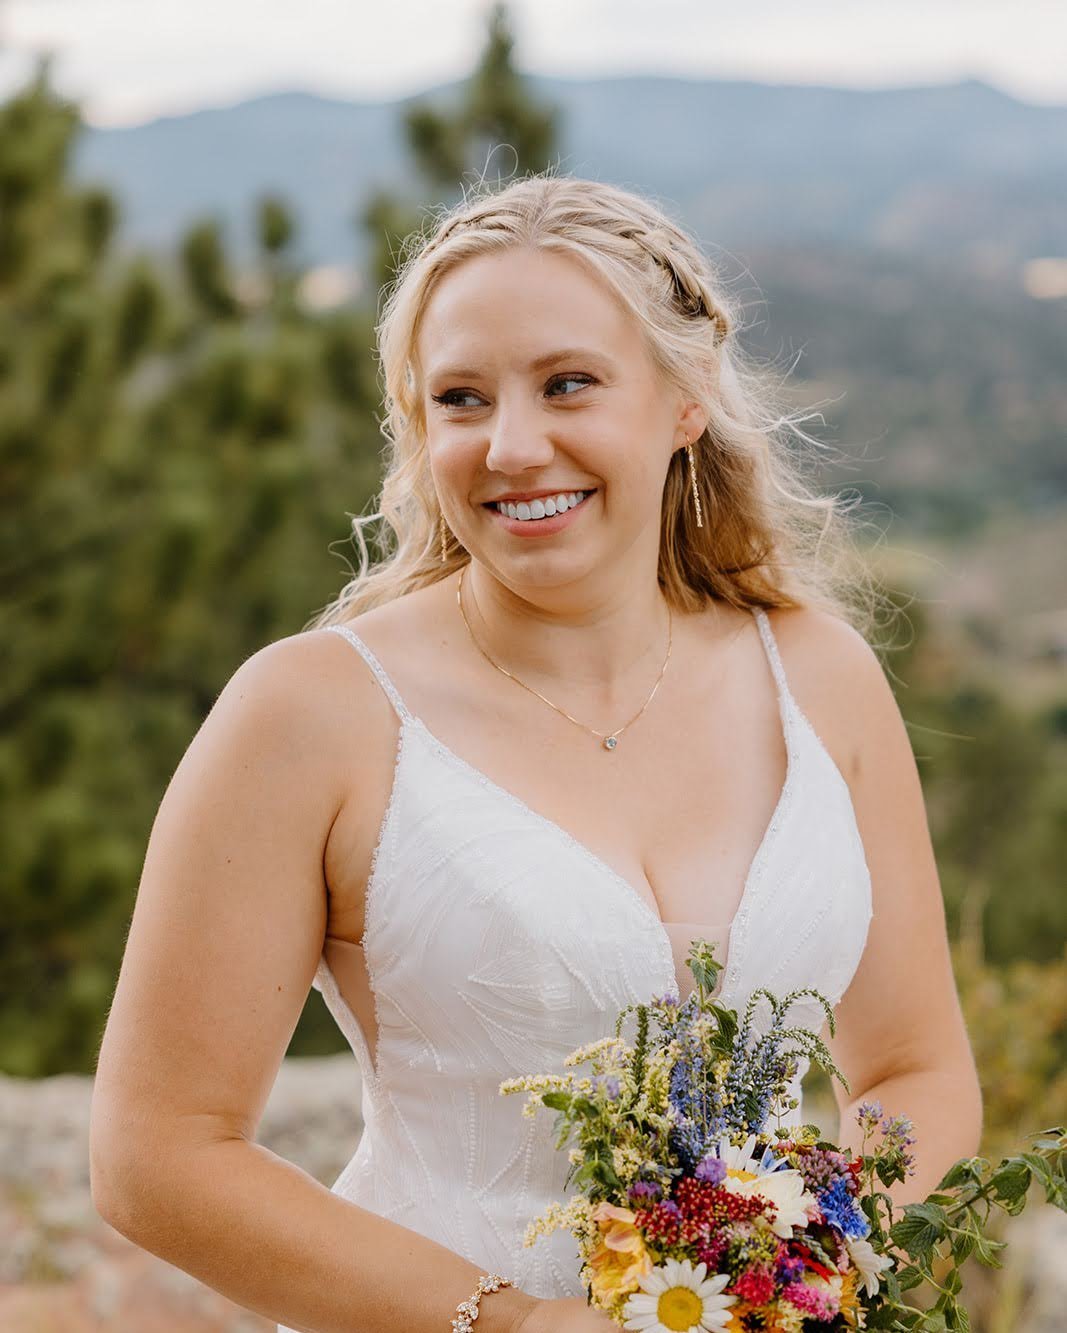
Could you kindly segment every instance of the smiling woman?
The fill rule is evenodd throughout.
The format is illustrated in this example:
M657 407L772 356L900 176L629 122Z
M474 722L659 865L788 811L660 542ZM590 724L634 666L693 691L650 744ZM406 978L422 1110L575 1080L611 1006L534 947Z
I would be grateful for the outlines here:
M832 1053L855 1098L874 1097L917 1122L919 1190L976 1147L981 1101L951 973L938 884L914 761L892 693L864 634L872 598L847 565L848 514L802 482L790 446L808 439L740 349L728 295L696 243L647 199L598 182L542 174L466 201L411 245L379 326L389 448L378 513L355 521L362 567L305 632L265 647L237 669L182 761L156 819L98 1071L94 1101L94 1195L119 1229L289 1330L442 1333L459 1303L484 1333L587 1333L610 1326L584 1299L576 1243L563 1229L525 1247L525 1226L564 1192L568 1161L543 1123L517 1115L499 1085L611 1034L619 1009L685 987L689 946L698 935L720 946L723 1003L739 1009L760 990L819 989L839 1011ZM256 1122L311 985L318 988L361 1065L364 1131L355 1155L329 1191L255 1144ZM362 529L384 522L383 557L371 565ZM797 1004L792 1021L821 1028L822 1006ZM791 1086L794 1124L802 1118L803 1059Z

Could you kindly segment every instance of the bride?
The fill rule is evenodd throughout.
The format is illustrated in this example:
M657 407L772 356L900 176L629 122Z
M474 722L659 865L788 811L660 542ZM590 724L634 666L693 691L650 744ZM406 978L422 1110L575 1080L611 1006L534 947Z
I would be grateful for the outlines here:
M796 422L773 413L765 380L742 358L728 294L697 244L648 199L602 183L543 173L463 201L408 256L379 326L390 450L380 503L392 540L373 566L357 519L362 570L305 631L264 646L236 669L177 767L156 816L96 1075L91 1132L92 1190L99 1213L135 1242L286 1328L328 1333L442 1333L494 1273L509 1280L476 1297L482 1333L576 1333L608 1323L584 1301L574 1238L559 1230L524 1248L525 1225L562 1193L567 1154L555 1150L549 1116L525 1118L500 1081L558 1066L572 1049L611 1032L620 1007L671 990L688 993L688 946L698 936L716 943L723 1001L740 1009L754 990L816 986L837 1008L831 1051L851 1090L836 1089L842 1143L859 1148L855 1109L865 1099L914 1121L916 1170L894 1199L923 1198L954 1159L978 1151L982 1100L951 970L941 898L915 762L898 707L865 633L870 599L844 577L845 513L806 487L785 446ZM330 1190L255 1142L257 1124L311 986L319 989L360 1063L364 1130L354 1157ZM801 1063L785 1123L802 1123ZM789 1020L820 1028L822 1011L799 1004Z

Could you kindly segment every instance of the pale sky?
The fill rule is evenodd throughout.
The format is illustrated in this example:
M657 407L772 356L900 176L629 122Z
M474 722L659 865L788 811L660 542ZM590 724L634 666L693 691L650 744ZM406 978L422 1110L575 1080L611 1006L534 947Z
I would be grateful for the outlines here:
M126 0L0 0L0 93L5 95L30 71L34 52L55 50L54 80L64 94L78 98L87 119L95 125L128 125L272 92L297 89L353 100L390 100L469 73L483 42L488 0ZM634 73L875 87L981 78L1025 100L1067 104L1067 4L1062 0L733 0L729 5L711 0L513 0L509 7L517 67L524 72L574 77Z

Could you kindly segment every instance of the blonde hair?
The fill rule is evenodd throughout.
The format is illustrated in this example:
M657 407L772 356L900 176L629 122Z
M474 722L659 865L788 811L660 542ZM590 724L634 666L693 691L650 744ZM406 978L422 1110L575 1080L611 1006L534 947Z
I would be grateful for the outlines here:
M440 509L429 468L422 387L415 350L421 315L441 278L469 258L521 246L573 256L605 283L640 324L658 372L709 415L706 429L692 444L704 523L697 527L686 449L674 452L664 484L658 578L664 594L674 609L696 611L716 596L739 608L813 606L833 613L865 633L872 619L869 571L853 556L850 510L839 498L815 493L787 448L793 441L824 449L798 424L819 413L784 415L776 410L782 392L768 369L752 361L738 345L739 314L715 268L692 238L647 197L607 184L546 171L523 177L495 190L479 189L407 239L376 330L385 394L386 465L377 511L351 516L361 566L335 599L306 625L305 630L338 623L450 575L471 557L447 529L446 560L440 559ZM370 560L362 528L382 520L388 526L375 563Z

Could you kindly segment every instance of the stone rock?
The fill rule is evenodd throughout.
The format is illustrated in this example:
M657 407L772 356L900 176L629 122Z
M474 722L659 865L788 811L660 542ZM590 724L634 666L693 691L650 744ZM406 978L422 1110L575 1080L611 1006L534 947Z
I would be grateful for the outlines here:
M96 1213L90 1193L88 1154L91 1078L66 1075L35 1081L0 1076L0 1329L5 1333L195 1333L273 1333L276 1324L239 1307L190 1276L121 1236ZM262 1118L256 1141L330 1186L357 1147L362 1130L360 1073L352 1055L345 1053L332 1057L284 1060Z

